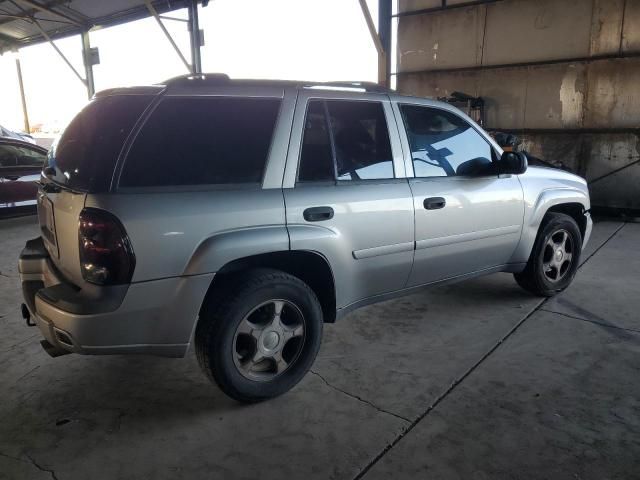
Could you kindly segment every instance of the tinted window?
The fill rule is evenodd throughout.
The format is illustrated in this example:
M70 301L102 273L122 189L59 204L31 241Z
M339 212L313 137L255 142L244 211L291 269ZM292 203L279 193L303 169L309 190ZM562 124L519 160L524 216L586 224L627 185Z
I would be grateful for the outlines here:
M335 179L335 175L333 159L330 140L325 113L324 101L311 101L309 104L305 121L305 125L298 178L299 181L331 181Z
M97 98L89 103L66 128L61 136L51 147L48 157L48 165L56 168L53 181L81 190L103 191L108 189L116 162L123 145L133 126L153 97L145 95L122 95Z
M312 100L308 105L302 148L298 181L323 181L336 179L336 171L338 180L361 180L394 178L393 162L388 131L382 104L378 102L331 100Z
M330 118L330 124L335 146L335 150L338 180L346 180L387 179L394 177L393 162L388 131L382 104L377 102L332 100L327 102Z
M120 186L131 187L250 183L261 183L281 100L274 99L209 97L191 98L165 98L151 115L140 132L128 155L120 181Z
M31 148L12 145L0 145L0 167L27 167L42 168L43 165L46 158L45 154Z
M425 107L403 105L401 109L411 149L415 176L423 177L488 174L492 168L492 149L489 143L468 123L463 119L452 113L443 110Z

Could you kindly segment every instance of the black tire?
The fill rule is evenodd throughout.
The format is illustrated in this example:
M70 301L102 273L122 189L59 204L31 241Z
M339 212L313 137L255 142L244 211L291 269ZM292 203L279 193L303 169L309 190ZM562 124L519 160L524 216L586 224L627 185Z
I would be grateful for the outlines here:
M203 371L229 396L241 402L252 403L278 396L288 391L300 381L311 367L320 348L323 326L323 318L321 306L314 292L298 278L278 270L266 269L256 269L242 274L224 288L207 297L202 309L195 335L195 347L198 361ZM296 347L297 353L286 369L269 380L256 380L248 378L242 373L236 351L237 329L257 307L273 299L282 299L299 310L304 327L304 335Z
M553 296L567 288L574 278L579 265L582 246L582 237L579 227L573 218L563 213L549 212L544 218L537 235L534 246L526 267L522 272L514 274L515 279L522 288L538 296L549 297ZM568 233L573 247L571 262L562 276L555 281L551 281L545 273L543 266L545 262L545 255L549 255L549 249L546 245L553 237L563 231Z

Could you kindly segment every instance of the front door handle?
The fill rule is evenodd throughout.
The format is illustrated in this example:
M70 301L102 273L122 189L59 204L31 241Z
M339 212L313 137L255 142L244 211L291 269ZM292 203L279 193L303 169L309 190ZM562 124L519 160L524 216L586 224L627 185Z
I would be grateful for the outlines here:
M327 206L321 206L317 207L311 207L304 210L303 215L304 219L309 222L322 221L331 219L334 215L334 211L331 207Z
M443 208L446 204L446 200L442 197L429 197L424 200L423 205L425 209L430 210L434 210Z

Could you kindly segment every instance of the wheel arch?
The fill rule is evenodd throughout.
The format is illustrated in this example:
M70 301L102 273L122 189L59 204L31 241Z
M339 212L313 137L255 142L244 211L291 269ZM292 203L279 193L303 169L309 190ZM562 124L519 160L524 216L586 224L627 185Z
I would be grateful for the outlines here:
M587 219L584 214L585 212L585 207L582 203L576 202L570 202L566 203L562 203L554 205L547 209L543 217L552 212L566 214L575 220L580 230L582 238L584 239L587 226Z
M270 268L283 271L298 278L303 281L314 291L321 305L325 323L333 323L336 318L336 300L334 276L328 260L321 254L315 251L297 250L283 250L257 254L234 259L226 263L216 272L203 301L203 306L210 297L219 293L223 287L246 271L259 268Z
M536 237L545 216L550 212L564 213L576 220L584 240L587 229L587 218L585 214L590 208L589 194L581 189L567 187L544 189L532 203L528 204L526 208L522 234L519 244L509 263L518 263L527 262L534 245Z

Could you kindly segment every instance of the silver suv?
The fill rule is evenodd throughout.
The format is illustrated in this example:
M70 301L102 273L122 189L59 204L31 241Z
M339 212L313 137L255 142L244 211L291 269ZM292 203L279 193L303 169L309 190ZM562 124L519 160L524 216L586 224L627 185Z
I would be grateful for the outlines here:
M569 286L592 228L588 189L583 179L560 170L527 166L525 155L503 151L486 132L453 106L425 99L398 95L369 84L308 84L295 82L232 80L222 74L175 78L157 86L115 89L99 93L73 120L50 151L37 196L41 237L28 242L18 261L24 295L23 316L42 330L44 347L53 357L64 353L103 354L139 353L183 357L193 341L201 368L232 398L249 402L276 396L292 388L308 371L319 349L324 322L332 322L358 307L413 292L422 287L501 271L514 273L517 283L536 295L550 296Z

